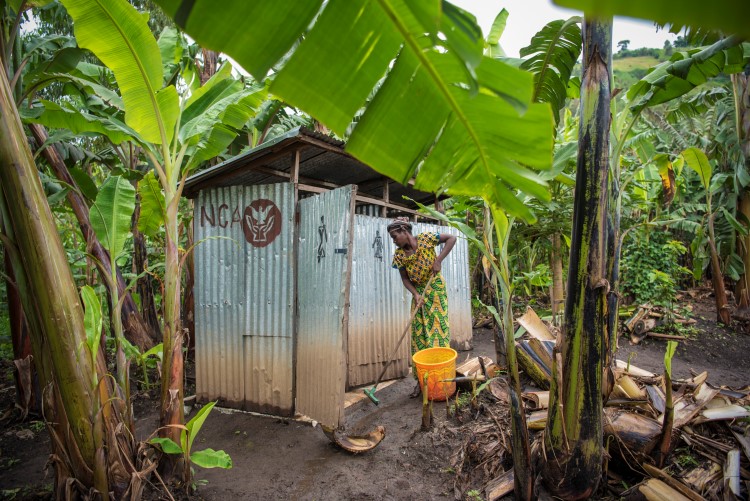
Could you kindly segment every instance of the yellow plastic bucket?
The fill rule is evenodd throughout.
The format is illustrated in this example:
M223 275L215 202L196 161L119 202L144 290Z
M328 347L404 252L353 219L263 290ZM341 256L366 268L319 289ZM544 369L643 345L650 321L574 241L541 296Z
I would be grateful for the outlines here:
M412 358L419 382L423 392L425 391L424 384L424 374L428 373L427 390L428 398L432 400L443 401L454 394L456 390L456 386L455 382L442 382L443 380L455 378L456 372L456 366L457 352L450 348L438 347L434 347L419 351L412 356Z

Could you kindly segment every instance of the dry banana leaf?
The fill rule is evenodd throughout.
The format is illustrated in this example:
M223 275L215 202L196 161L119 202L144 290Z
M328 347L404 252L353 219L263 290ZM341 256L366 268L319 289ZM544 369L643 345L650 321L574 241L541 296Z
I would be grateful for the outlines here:
M341 448L351 453L356 454L368 451L378 446L385 436L385 428L382 426L378 426L372 431L365 435L354 435L350 436L339 430L334 430L321 425L321 428L326 436L334 443Z

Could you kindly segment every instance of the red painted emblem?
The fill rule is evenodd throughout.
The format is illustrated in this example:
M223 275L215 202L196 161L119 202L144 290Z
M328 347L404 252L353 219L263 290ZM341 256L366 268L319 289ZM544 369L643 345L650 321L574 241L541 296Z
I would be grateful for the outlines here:
M245 208L242 227L247 241L252 245L256 247L265 247L274 241L276 237L280 234L282 225L282 216L280 211L273 201L266 199L257 199Z

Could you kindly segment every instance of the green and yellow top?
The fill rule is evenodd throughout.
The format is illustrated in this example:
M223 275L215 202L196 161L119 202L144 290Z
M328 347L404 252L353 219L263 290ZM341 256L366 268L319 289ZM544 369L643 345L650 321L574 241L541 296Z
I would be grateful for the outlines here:
M403 249L399 248L395 251L392 264L394 268L406 270L410 281L416 286L424 286L427 282L431 274L432 266L436 258L436 253L435 248L439 241L439 233L422 233L416 236L417 242L417 247L415 252L408 256Z

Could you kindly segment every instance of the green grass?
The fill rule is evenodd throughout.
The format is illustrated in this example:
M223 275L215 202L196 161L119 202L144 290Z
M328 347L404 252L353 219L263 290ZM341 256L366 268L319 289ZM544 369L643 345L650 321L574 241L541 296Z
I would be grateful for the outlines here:
M627 90L639 80L644 77L649 69L659 63L658 59L651 56L639 56L635 57L629 57L613 60L613 67L615 87Z
M641 69L645 70L659 63L659 60L651 56L640 56L636 57L630 57L619 59L613 59L613 67L615 71L630 72L637 69Z

